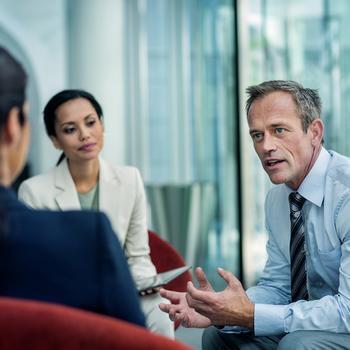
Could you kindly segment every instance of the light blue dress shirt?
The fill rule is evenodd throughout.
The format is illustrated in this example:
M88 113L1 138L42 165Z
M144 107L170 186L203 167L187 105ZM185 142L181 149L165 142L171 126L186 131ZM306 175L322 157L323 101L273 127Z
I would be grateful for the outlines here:
M277 185L270 190L267 196L265 205L266 223L268 234L267 252L268 258L261 279L257 285L247 290L248 297L255 303L254 324L254 331L256 336L276 335L301 330L320 330L341 333L350 333L350 159L322 148L317 160L307 176L297 191L307 200L302 209L304 218L305 232L307 283L309 295L309 301L299 301L291 304L290 265L289 243L290 239L290 224L288 195L292 191L287 185ZM226 326L222 331L227 332L236 332L239 328Z

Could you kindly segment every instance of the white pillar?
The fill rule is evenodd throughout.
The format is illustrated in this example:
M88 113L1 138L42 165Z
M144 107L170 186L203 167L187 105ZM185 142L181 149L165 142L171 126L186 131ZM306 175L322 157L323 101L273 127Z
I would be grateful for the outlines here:
M75 0L67 2L69 13L68 19L69 27L68 33L69 49L69 70L68 79L70 88L82 88L92 93L100 103L104 112L105 134L105 143L103 156L114 164L125 164L125 134L124 111L124 88L123 63L124 58L123 35L123 19L124 15L123 0Z

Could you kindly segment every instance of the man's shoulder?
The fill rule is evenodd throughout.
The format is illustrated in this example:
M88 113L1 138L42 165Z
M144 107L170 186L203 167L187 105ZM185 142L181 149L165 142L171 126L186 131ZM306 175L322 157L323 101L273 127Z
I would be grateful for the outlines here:
M331 181L335 183L339 183L348 188L350 188L350 158L333 151L329 151L332 157L331 158L328 169L327 170L327 177L328 181Z

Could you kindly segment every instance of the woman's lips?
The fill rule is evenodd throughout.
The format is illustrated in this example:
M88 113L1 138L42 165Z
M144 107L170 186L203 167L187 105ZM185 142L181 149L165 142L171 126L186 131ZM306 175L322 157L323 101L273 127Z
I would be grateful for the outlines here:
M96 143L90 143L88 144L84 145L78 149L80 150L78 151L90 151L95 147Z

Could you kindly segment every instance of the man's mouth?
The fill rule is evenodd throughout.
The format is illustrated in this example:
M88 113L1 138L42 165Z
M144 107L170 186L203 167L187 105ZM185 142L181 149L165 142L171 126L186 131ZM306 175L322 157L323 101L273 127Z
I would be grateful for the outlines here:
M284 160L280 160L275 159L271 160L268 160L264 161L265 166L270 167L272 167L283 162L284 162Z

